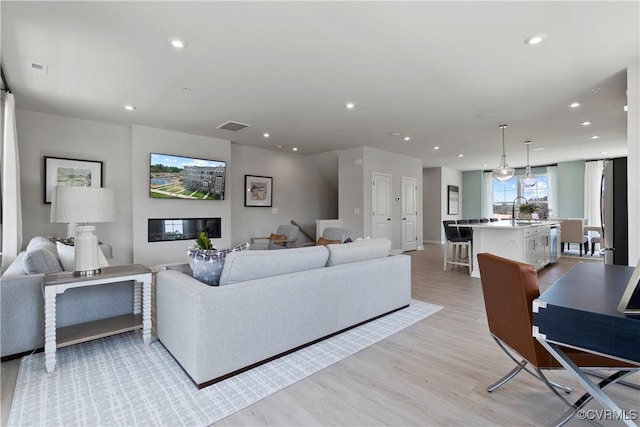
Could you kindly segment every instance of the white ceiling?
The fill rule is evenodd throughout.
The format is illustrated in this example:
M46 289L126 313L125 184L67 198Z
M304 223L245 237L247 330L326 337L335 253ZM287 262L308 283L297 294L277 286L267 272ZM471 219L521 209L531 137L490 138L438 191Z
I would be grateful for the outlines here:
M93 2L18 2L1 1L2 66L19 108L118 124L134 124L226 139L245 145L285 151L297 146L303 155L364 145L423 159L424 166L442 166L460 170L492 169L499 164L502 140L499 125L506 123L507 159L512 167L526 165L525 139L533 140L531 156L532 165L626 155L626 67L639 61L639 2L502 2ZM229 120L253 125L236 133L215 128ZM527 37L540 33L547 34L543 43L532 47L523 43ZM171 37L185 39L187 47L179 51L168 44ZM32 63L47 65L47 73L33 71ZM575 99L584 103L575 110L566 106ZM135 112L124 111L123 104L135 104ZM412 137L408 144L391 132ZM344 107L348 100L357 104L352 111ZM587 128L579 124L586 120L594 122Z

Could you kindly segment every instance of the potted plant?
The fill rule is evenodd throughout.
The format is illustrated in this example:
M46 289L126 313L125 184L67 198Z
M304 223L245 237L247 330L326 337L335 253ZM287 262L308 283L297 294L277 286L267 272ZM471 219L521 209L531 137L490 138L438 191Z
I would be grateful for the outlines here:
M538 207L538 206L534 204L530 204L526 203L519 206L519 218L522 219L531 219L533 214L537 211Z
M194 245L187 250L190 266L193 273L193 277L201 281L210 285L215 285L218 283L222 270L224 258L221 254L215 247L208 237L207 233L203 231L200 234Z

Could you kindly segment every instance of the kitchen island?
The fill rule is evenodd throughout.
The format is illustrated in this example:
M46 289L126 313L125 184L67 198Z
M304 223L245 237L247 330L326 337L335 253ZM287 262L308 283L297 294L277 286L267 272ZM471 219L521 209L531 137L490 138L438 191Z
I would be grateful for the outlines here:
M560 244L559 240L560 230L560 222L518 220L514 221L504 220L496 222L464 225L473 229L473 268L471 273L472 277L481 277L477 261L477 254L486 252L514 260L532 264L538 271L556 260L560 255Z

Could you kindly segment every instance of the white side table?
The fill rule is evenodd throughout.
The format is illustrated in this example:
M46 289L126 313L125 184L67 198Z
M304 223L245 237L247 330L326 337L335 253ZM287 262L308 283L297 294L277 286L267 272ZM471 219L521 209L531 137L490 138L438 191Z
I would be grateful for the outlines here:
M101 273L93 276L85 277L73 276L73 272L51 273L44 276L45 316L45 363L46 369L49 373L54 371L56 362L55 355L57 348L134 330L141 329L143 340L146 345L150 344L152 323L151 318L151 288L152 274L149 268L140 264L123 265L104 267ZM64 293L67 289L121 282L130 280L135 281L134 290L133 313L56 329L56 295Z

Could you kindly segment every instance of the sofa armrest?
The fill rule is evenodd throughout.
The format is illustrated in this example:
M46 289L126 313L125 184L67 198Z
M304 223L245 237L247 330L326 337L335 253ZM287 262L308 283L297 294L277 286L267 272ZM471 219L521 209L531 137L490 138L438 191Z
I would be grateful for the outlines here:
M185 370L191 373L196 371L197 363L198 328L198 308L199 294L206 291L210 287L181 272L172 270L164 270L158 272L156 276L156 323L158 338L166 347L171 349L172 354L179 360Z
M3 275L0 292L0 318L1 356L5 356L32 350L44 344L44 317L42 287L43 274L35 274L31 275Z

